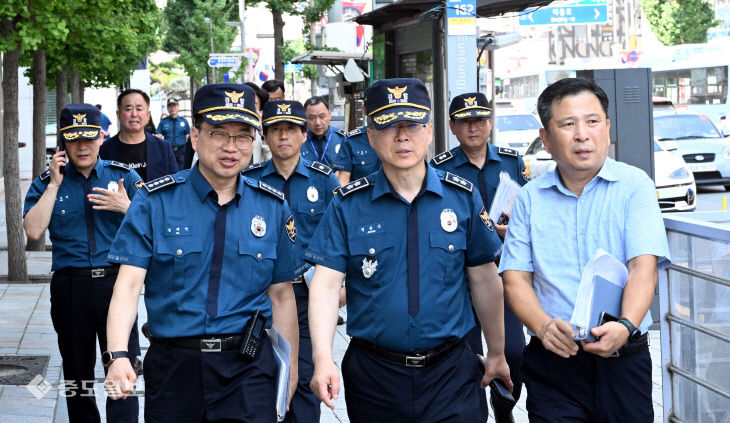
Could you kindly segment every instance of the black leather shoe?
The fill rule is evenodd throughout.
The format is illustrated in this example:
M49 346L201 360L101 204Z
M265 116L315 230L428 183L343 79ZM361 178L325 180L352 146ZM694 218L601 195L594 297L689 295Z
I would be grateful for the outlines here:
M501 411L495 408L493 400L490 395L490 403L495 422L498 423L514 423L515 421L513 416L511 410L507 412Z

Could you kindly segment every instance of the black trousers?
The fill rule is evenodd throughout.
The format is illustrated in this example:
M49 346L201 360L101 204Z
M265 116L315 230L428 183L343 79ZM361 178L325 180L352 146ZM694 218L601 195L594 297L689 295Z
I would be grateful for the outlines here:
M534 337L524 351L523 371L528 395L526 404L530 422L547 422L646 423L653 422L651 363L649 349L645 348L633 354L616 358L603 358L580 350L577 355L566 359L546 350L538 338Z
M100 416L96 403L93 387L95 380L96 344L97 336L101 352L106 351L107 342L106 329L107 316L116 276L97 278L65 275L55 272L51 281L51 316L54 328L58 336L59 349L62 356L66 398L70 422L100 422ZM138 397L130 397L124 400L113 401L107 398L106 407L107 422L137 422L139 412ZM133 357L140 356L139 338L136 319L129 339L128 350Z
M312 357L312 348L308 322L308 289L305 283L294 283L293 287L296 299L299 327L298 385L290 405L290 409L286 416L284 422L289 423L318 423L320 420L321 409L320 408L320 401L312 391L310 387L310 382L312 378L314 369Z
M510 370L510 377L514 386L512 393L515 400L519 401L521 393L523 381L523 376L521 371L523 356L523 351L525 347L525 338L522 324L505 300L504 306L505 342L505 357ZM483 355L481 330L478 317L474 309L474 318L478 325L466 334L466 340L475 352ZM483 411L483 418L479 421L486 422L488 415L488 408L485 395L483 393L480 397L480 407ZM501 409L501 404L495 401L495 407L500 412L504 413L511 412L511 409Z
M350 343L342 362L342 370L344 382L344 392L350 423L410 423L455 422L474 423L480 418L479 397L484 395L479 386L481 374L475 354L466 343L462 342L441 361L431 366L420 368L407 367L386 360L364 349L355 343Z
M175 157L178 167L179 170L184 170L186 153L187 149L187 145L183 145L183 146L173 148L173 153Z
M174 347L153 341L144 359L145 391L145 422L164 422L226 422L273 423L277 422L276 409L276 382L277 368L270 339L264 336L254 361L248 361L236 351L208 352Z

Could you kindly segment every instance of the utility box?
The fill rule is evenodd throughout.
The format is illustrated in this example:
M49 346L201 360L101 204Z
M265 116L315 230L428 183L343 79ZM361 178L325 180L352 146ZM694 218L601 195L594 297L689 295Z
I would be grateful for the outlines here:
M608 117L610 121L610 129L611 147L609 154L613 159L641 168L654 180L654 154L652 96L652 77L650 68L633 68L629 69L609 69L576 71L576 76L593 80L607 93L609 100Z

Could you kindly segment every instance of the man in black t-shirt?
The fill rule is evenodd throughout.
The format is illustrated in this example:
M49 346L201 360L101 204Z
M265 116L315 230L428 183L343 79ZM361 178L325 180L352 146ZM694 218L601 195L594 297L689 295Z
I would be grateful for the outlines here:
M117 116L120 122L120 132L115 136L104 142L99 153L102 158L108 160L113 160L128 164L136 171L145 182L170 174L177 173L178 167L171 146L168 142L144 131L145 124L149 121L150 115L149 107L150 103L150 98L145 92L137 89L129 89L121 92L117 99Z

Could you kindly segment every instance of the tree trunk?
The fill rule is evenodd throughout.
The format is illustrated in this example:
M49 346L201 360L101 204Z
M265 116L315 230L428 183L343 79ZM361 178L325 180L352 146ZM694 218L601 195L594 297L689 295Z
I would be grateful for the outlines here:
M198 88L198 84L197 83L193 77L190 77L190 96L191 106L195 94ZM193 123L192 121L191 124Z
M60 117L60 113L63 107L65 107L68 103L68 69L66 64L63 64L61 70L58 71L56 75L56 121L58 122ZM57 130L59 128L57 124Z
M18 96L18 77L19 55L20 47L5 52L3 64L3 82L2 80L4 111L3 133L4 145L3 170L5 194L5 212L7 232L8 252L8 281L27 281L27 273L26 258L24 248L25 240L22 225L22 208L19 175L18 150L18 131L19 121L17 100ZM14 21L5 19L2 23L2 36L7 39L14 30Z
M85 101L85 88L86 84L85 81L81 80L79 82L80 99L80 103L84 103Z
M284 66L281 55L281 48L283 45L283 31L284 23L281 11L274 9L272 10L274 29L274 55L275 75L275 79L283 82L285 77Z
M44 50L38 50L33 53L33 66L32 70L33 74L33 171L32 175L33 179L39 176L45 169L47 165L46 160L46 138L45 134L46 112L46 58ZM45 251L45 232L37 241L28 240L26 248L29 251Z
M70 78L71 100L72 104L77 104L82 102L81 98L81 94L80 77L78 67L71 68Z

